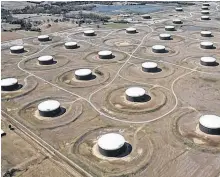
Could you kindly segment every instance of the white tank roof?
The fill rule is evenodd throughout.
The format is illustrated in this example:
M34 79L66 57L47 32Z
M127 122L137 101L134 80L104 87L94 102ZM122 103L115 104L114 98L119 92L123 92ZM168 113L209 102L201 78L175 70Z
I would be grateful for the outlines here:
M148 14L143 14L142 17L150 17L150 15Z
M119 149L125 144L125 140L123 136L119 134L115 133L107 133L109 134L102 135L98 140L98 146L104 150L115 150Z
M208 19L210 17L208 16L201 16L201 18Z
M9 50L21 50L25 48L22 46L13 46L9 48L11 49Z
M110 51L101 51L97 53L99 54L97 55L105 56L112 55L112 52Z
M182 10L182 8L181 7L177 7L174 9L178 10Z
M174 29L176 27L172 26L165 26L166 29Z
M5 87L10 86L17 84L18 82L19 81L15 78L4 78L6 79L2 79L1 82L1 86L7 86Z
M204 115L200 117L199 122L199 123L205 127L212 129L216 129L220 128L220 117L215 115Z
M203 3L203 5L209 5L209 3Z
M84 33L89 34L95 33L95 31L93 30L87 30L85 31L84 32Z
M80 76L86 76L91 74L93 72L89 69L79 69L75 71L75 75Z
M151 68L156 68L158 66L157 63L153 62L144 62L143 64L142 62L142 67L144 68L148 68L146 69Z
M154 45L153 47L152 45L152 49L159 50L165 50L165 46L161 45Z
M207 34L211 35L212 32L210 31L201 31L201 34Z
M60 107L60 103L58 101L54 100L49 100L41 102L38 106L38 110L44 112L48 112L53 111L59 108Z
M212 46L214 44L211 42L206 41L204 42L199 43L204 46Z
M131 28L127 28L126 31L136 31L136 28L130 27Z
M164 34L160 34L160 37L171 37L171 35L166 33L162 33Z
M200 12L205 13L209 13L209 11L207 10L203 10Z
M37 37L39 38L37 39L45 39L50 37L47 35L41 35Z
M181 22L181 19L173 19L173 22Z
M204 62L208 62L206 63L212 62L210 63L216 62L216 59L212 57L201 57L201 59L200 60Z
M139 97L144 95L145 94L145 90L143 88L139 87L131 87L127 89L125 93L126 93L127 96L134 97Z
M74 46L78 44L75 42L67 42L66 41L65 46Z
M48 55L46 56L42 56L38 58L38 61L48 61L53 60L53 57Z

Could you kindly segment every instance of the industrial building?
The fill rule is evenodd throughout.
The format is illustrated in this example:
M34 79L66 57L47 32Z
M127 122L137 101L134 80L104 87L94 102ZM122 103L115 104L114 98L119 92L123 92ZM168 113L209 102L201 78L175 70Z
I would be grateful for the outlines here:
M91 80L92 78L92 71L89 69L79 69L75 71L75 78L78 80Z
M44 117L54 117L58 115L59 115L59 114L61 111L60 103L58 101L54 100L48 100L41 102L38 106L38 110L40 115Z
M157 63L153 62L145 62L143 63L142 64L142 71L147 72L157 72L158 68L158 67Z
M10 47L11 54L12 53L17 53L15 54L19 53L23 53L24 51L24 47L22 46L14 46Z
M50 65L54 63L53 57L48 55L44 56L42 56L38 58L38 61L40 65Z
M199 127L201 131L207 134L216 135L220 135L220 117L215 115L204 115L200 117L199 122Z
M127 100L131 102L142 102L146 101L146 92L143 88L139 87L131 87L129 88L125 91L126 97Z
M215 66L216 64L216 59L212 57L201 57L200 62L201 65L208 66Z
M66 49L76 49L78 47L76 42L66 42L64 45Z
M4 91L12 91L18 89L19 86L18 81L16 78L4 78L6 79L2 79L1 82L1 90Z
M50 40L49 36L47 35L40 35L39 37L38 35L38 40L42 42L45 42Z
M126 150L125 139L122 135L115 133L109 133L101 136L98 140L98 148L100 153L105 156L110 157L115 157L119 156L125 152Z

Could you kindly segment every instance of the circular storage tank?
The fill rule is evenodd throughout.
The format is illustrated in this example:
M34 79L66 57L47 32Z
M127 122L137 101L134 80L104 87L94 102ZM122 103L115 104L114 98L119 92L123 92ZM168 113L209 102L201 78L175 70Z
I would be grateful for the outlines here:
M112 59L113 55L112 57L112 52L110 51L102 51L98 52L98 54L100 59Z
M155 53L164 53L165 51L165 46L161 45L156 45L152 46L152 51Z
M184 10L182 9L184 8L178 7L174 9L179 12Z
M46 55L48 56L42 56L38 58L38 60L40 65L48 65L53 64L54 61L52 56Z
M126 97L127 100L133 102L141 102L145 101L146 96L145 91L143 88L139 87L131 87L129 88L125 91Z
M146 62L142 63L142 70L145 72L156 72L158 68L156 67L158 66L157 63L153 62Z
M76 42L66 42L64 45L66 49L76 49L78 47Z
M39 37L38 35L38 40L42 42L49 41L50 39L48 35L40 35Z
M141 16L143 17L141 18L146 19L151 19L151 16L149 14L145 14Z
M201 31L201 36L204 37L211 37L212 35L211 31Z
M126 150L125 140L123 136L119 134L115 133L107 133L109 134L102 135L98 140L98 144L99 152L103 155L109 157L115 157L119 156L119 155L124 153Z
M210 4L208 3L203 3L203 6L210 6Z
M132 34L136 33L136 28L134 28L130 27L132 28L127 28L126 31L126 33Z
M204 115L200 117L199 122L199 127L202 132L213 135L220 135L220 117L215 115Z
M201 42L200 45L201 48L206 49L212 49L214 47L212 42Z
M79 69L75 71L75 78L78 80L90 80L92 77L92 71L89 69Z
M24 47L22 46L14 46L10 47L10 49L11 53L23 53L24 51Z
M165 26L165 30L168 31L175 31L175 27L173 26Z
M173 19L173 23L176 24L182 24L182 21L179 19Z
M6 79L2 79L1 82L1 90L6 91L11 91L15 90L19 87L18 82L19 81L15 78L4 78Z
M58 101L54 100L46 100L48 101L44 101L39 104L38 107L39 114L44 117L53 117L58 115L61 111L60 103Z
M87 36L94 36L95 35L95 31L93 30L86 30L85 32L84 30L84 35Z
M208 66L215 66L216 64L216 59L212 57L201 57L200 61L201 65Z
M209 10L208 6L202 6L202 8L200 9L205 10Z
M201 20L210 20L210 17L208 16L201 16Z
M209 11L205 10L201 11L201 14L209 14Z
M165 34L160 34L159 37L161 40L170 40L171 39L171 35L170 34L166 34L164 33Z

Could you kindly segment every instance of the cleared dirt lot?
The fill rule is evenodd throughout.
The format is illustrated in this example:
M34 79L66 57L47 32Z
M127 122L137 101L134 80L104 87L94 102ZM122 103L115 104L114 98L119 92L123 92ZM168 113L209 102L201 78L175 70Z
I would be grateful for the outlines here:
M27 157L34 159L31 165L26 165L29 170L15 173L22 176L112 176L162 177L217 177L220 172L220 151L219 136L209 136L200 132L198 128L199 117L204 114L213 114L220 115L219 105L220 97L220 65L209 67L200 64L200 58L207 55L215 57L219 63L220 39L219 22L213 18L220 15L217 4L212 3L210 8L212 20L206 21L199 20L201 3L193 8L185 7L184 12L154 13L149 21L150 26L146 19L140 24L134 25L138 32L134 34L127 34L124 29L118 29L94 28L96 35L91 37L82 35L85 28L76 28L63 32L50 34L51 42L39 42L36 37L21 40L26 50L24 54L10 54L9 46L15 45L18 40L2 44L2 77L17 77L22 86L20 90L9 92L2 92L2 111L8 121L12 121L15 125L22 129L33 138L31 142L38 142L42 150L47 151L48 157L40 151L36 151L32 146L22 139L17 138L16 131L3 137L2 152L3 161L2 166L3 172L26 161ZM122 157L114 158L107 158L100 154L97 148L98 137L109 132L114 132L122 134L128 143L129 149ZM40 116L37 110L37 105L45 99L57 99L65 110L58 116L54 118L45 118ZM143 103L131 103L125 99L125 90L131 86L142 86L147 92L151 99ZM177 30L169 33L174 37L169 41L162 41L157 37L161 33L168 33L164 29L164 25L171 25L174 17L184 18L183 24L175 25ZM75 80L74 71L80 68L90 68L93 73L93 79L86 81ZM159 72L147 73L142 71L141 64L147 61L158 62ZM38 63L37 58L44 55L53 55L55 62L51 65L43 66ZM100 50L112 50L114 57L108 60L99 59L98 54ZM213 41L216 47L215 49L201 49L199 43L205 40ZM153 53L151 47L158 44L166 46L166 53ZM74 49L65 49L64 45L65 41L76 41L80 47ZM214 36L210 38L204 38L199 35L202 29L210 29ZM3 124L3 131L9 132L8 128ZM16 140L16 146L10 145ZM166 20L155 22L162 18ZM192 9L196 13L190 13ZM10 153L16 149L16 153Z

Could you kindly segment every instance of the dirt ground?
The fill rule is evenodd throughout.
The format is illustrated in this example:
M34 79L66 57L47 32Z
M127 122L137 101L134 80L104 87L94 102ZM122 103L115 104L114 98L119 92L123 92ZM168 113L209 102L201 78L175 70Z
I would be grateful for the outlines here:
M11 77L16 77L21 85L19 90L8 92L2 91L2 113L6 119L2 124L2 129L8 134L2 138L2 174L12 168L19 167L26 170L16 171L14 176L75 176L114 177L118 176L157 177L217 177L220 173L220 151L219 136L211 136L201 132L198 128L199 116L206 114L214 114L220 116L219 104L220 96L220 43L219 21L215 19L220 16L219 3L210 2L210 21L200 21L202 3L198 2L198 6L184 7L184 11L178 13L174 10L169 12L151 13L152 19L144 21L139 15L133 17L142 23L130 25L137 29L137 33L128 35L124 29L111 29L103 27L97 29L94 25L95 36L84 36L83 31L89 27L77 27L58 32L62 28L57 26L48 31L51 41L45 42L39 42L36 36L2 43L2 78ZM97 141L100 136L110 132L119 133L125 137L127 150L120 157L110 158L101 155L97 147ZM48 99L54 99L59 101L63 111L58 116L51 118L40 117L37 107L39 103ZM132 86L139 86L145 89L149 99L141 103L132 103L126 100L125 90ZM92 70L92 80L82 81L77 80L74 75L75 69L88 68ZM158 71L154 73L149 73L142 71L141 63L151 61L158 63ZM211 67L201 65L199 59L204 56L211 56L216 58L218 65ZM164 25L173 25L172 18L183 18L183 24L175 26L177 31L169 32L164 30ZM37 58L44 55L51 55L54 59L54 64L43 66L39 64ZM9 46L23 44L26 51L22 54L10 54ZM110 50L114 53L111 59L99 59L98 52L102 50ZM201 41L213 41L215 49L202 49L199 45ZM167 48L165 53L154 53L151 47L154 45L163 45ZM79 47L75 49L66 49L63 44L68 41L76 41ZM172 34L172 40L164 41L159 39L159 33L168 33ZM200 37L200 30L211 30L214 37ZM15 127L14 131L9 130L6 123L10 121ZM27 134L22 134L21 130Z

